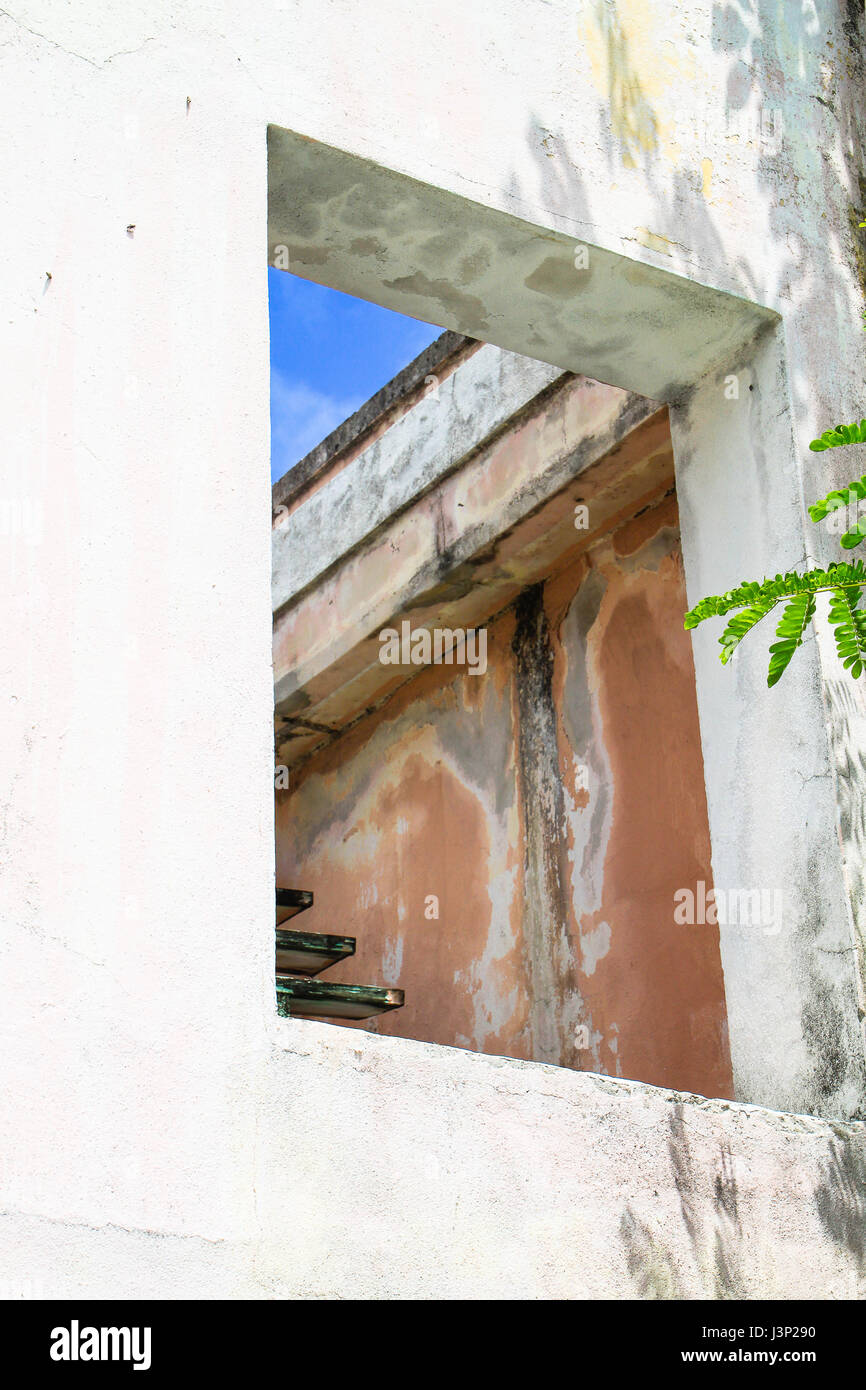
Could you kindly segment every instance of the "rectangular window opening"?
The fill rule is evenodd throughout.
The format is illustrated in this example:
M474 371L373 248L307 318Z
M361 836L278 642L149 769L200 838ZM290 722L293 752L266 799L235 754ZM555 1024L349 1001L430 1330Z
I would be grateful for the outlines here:
M269 273L271 314L277 998L282 1015L729 1097L733 1092L718 929L705 909L713 886L692 649L682 623L686 604L672 447L665 405L315 282L276 247Z

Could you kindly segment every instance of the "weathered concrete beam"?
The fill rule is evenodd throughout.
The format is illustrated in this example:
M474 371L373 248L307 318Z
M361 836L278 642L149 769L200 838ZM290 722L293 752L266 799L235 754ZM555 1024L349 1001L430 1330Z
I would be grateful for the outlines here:
M528 585L549 574L565 555L571 558L617 520L673 483L673 464L665 411L645 400L593 382L563 378L561 387L539 394L516 427L486 445L475 447L476 434L467 429L464 436L465 460L407 509L332 567L317 586L307 586L276 615L274 642L275 692L280 758L295 763L332 737L312 726L341 729L415 673L415 668L380 664L379 632L410 614L413 626L477 627L510 603ZM294 513L300 561L321 543L313 525L305 525L306 502ZM475 385L486 362L496 383L503 353L486 347L454 375L472 370ZM364 479L364 453L356 461L358 486L367 492L387 458L388 434L378 441L372 481ZM430 417L413 414L400 424L414 423L420 453ZM586 528L576 529L575 504L586 506ZM314 496L327 507L330 483ZM408 443L404 429L398 443L402 451Z
M287 512L327 476L349 461L349 457L368 447L376 437L394 425L402 413L413 408L424 395L437 389L442 380L483 345L463 335L445 331L394 377L277 480L272 487L272 500L275 517L282 511Z
M336 474L275 525L272 540L272 595L276 612L461 463L466 456L505 429L544 390L563 374L555 368L490 347L473 355Z
M278 127L269 126L269 242L271 264L279 247L287 248L291 272L451 329L664 402L675 398L686 385L732 355L761 325L778 321L776 312L602 247L492 209Z

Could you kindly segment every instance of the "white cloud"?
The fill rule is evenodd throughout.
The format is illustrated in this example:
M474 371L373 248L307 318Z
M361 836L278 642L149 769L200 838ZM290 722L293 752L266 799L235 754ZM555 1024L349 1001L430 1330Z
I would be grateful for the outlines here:
M291 466L302 458L359 407L364 402L365 396L330 396L303 383L293 381L272 368L271 375L271 475L274 480L282 476Z

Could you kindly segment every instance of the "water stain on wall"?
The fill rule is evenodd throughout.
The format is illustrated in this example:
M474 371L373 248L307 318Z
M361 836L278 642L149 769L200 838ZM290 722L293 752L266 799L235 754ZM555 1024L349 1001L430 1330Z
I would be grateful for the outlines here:
M692 657L681 619L686 606L675 497L667 495L529 588L488 627L488 671L483 678L444 665L423 670L339 740L304 764L277 807L278 882L315 892L308 928L356 936L357 955L338 970L344 982L393 984L407 991L405 1008L360 1025L374 1031L596 1071L712 1095L731 1096L732 1086L717 927L674 923L674 892L712 878Z

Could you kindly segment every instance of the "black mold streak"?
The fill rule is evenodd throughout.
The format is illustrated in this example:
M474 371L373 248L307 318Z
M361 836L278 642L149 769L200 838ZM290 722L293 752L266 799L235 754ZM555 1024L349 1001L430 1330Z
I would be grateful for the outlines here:
M564 793L560 776L556 713L552 685L554 661L543 600L543 584L536 584L525 590L515 604L516 628L513 640L517 702L519 776L525 835L525 877L526 909L524 931L532 983L533 1058L568 1066L579 1065L573 1038L565 1035L564 980L570 956L567 893L567 834Z

